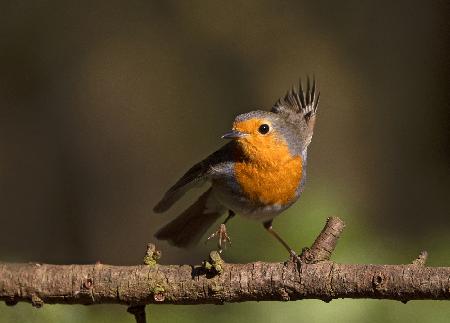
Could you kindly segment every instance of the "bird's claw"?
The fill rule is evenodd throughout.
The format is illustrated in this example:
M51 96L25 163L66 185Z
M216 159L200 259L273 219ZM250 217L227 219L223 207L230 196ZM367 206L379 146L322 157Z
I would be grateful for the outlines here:
M296 251L290 250L290 257L291 261L296 262L300 266L302 263L303 262L299 255L296 254L298 253L294 252Z
M205 243L215 237L218 237L218 241L219 253L220 253L225 249L228 243L231 247L231 240L227 233L226 226L225 224L220 224L220 225L216 232L212 233L207 239ZM223 245L224 248L222 248Z

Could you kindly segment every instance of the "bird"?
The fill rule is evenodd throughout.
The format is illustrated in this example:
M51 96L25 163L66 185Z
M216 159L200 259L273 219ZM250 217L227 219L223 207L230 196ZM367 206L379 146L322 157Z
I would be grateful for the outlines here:
M226 228L226 223L237 214L260 222L266 230L278 240L291 255L301 261L295 252L272 227L273 219L296 202L302 194L305 185L307 160L307 151L312 139L320 96L315 79L307 78L305 91L300 78L298 88L293 87L273 105L269 111L255 110L236 116L231 130L221 137L229 141L216 151L190 168L164 195L153 209L155 213L165 212L189 190L208 181L210 186L191 206L156 232L155 237L160 240L165 240L177 247L186 248L191 247L200 241L202 237L219 218L227 213L228 215L215 232L210 235L207 240L217 237L220 253L231 241Z

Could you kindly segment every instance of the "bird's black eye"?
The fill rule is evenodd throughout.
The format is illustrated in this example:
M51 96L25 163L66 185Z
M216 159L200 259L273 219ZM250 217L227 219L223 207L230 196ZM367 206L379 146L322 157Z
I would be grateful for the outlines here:
M267 134L269 132L270 128L268 124L263 124L259 127L258 131L262 134Z

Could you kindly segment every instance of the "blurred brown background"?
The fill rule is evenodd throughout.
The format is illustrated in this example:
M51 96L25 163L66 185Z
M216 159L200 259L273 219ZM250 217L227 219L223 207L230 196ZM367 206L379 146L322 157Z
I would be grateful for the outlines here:
M298 249L311 243L329 215L340 215L348 224L335 256L336 261L359 263L408 263L424 248L430 252L430 264L450 266L450 210L449 199L450 187L448 5L441 1L347 1L343 2L321 1L160 1L124 2L6 1L0 2L0 260L5 261L33 261L59 263L88 263L139 264L148 241L154 241L153 232L187 206L199 191L190 194L166 215L154 215L151 209L167 188L190 166L223 144L220 135L228 130L235 115L256 108L269 108L300 77L315 74L322 94L318 121L309 156L309 178L302 200L275 221L275 228ZM214 318L216 322L247 321L250 317L265 322L329 321L348 322L424 321L443 322L450 317L450 306L445 302L413 302L406 305L385 301L343 300L327 304L317 301L216 306L149 307L157 322L205 321ZM0 321L59 322L132 322L122 306L81 307L47 306L38 312L26 304L10 308L0 304ZM225 254L227 262L262 261L281 261L288 258L283 249L267 235L259 224L237 217L228 227L234 244ZM214 245L201 245L187 252L158 242L163 252L162 263L199 263Z

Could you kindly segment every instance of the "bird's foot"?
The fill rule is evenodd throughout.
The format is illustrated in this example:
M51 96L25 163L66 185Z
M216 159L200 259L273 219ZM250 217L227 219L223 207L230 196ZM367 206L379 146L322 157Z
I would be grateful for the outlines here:
M289 251L290 255L290 259L292 262L296 262L298 266L301 266L302 262L302 260L298 254L297 256L297 253L293 250L291 250Z
M219 252L220 253L225 249L226 249L228 243L231 247L231 240L227 233L226 226L225 224L220 224L220 225L216 232L215 232L209 236L205 242L205 243L212 239L216 237L218 238L218 242Z

